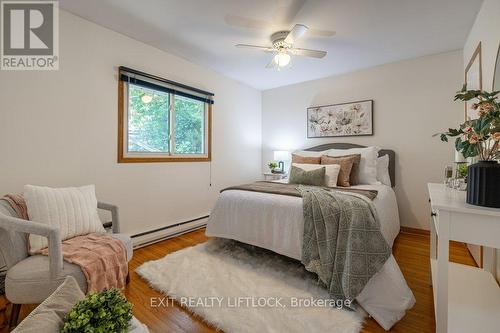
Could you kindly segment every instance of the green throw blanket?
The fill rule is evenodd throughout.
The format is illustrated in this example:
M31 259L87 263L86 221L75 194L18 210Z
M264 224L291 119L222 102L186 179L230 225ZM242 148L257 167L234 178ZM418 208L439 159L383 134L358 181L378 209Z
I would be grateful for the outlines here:
M302 252L302 262L307 270L318 275L320 282L325 285L332 297L338 300L353 302L356 297L361 293L367 283L382 267L391 254L391 249L381 233L379 220L373 204L370 200L358 194L341 193L310 186L299 186L298 189L303 198L304 230Z

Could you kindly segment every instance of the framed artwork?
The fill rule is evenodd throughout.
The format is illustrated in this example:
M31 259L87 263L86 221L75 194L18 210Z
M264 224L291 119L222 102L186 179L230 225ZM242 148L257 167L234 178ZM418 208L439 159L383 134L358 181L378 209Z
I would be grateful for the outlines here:
M468 90L482 90L482 67L481 46L481 42L480 42L473 54L465 70L465 83ZM472 109L472 105L476 102L473 100L465 103L465 120L475 119L478 118L478 110Z
M307 138L332 137L355 136L362 136L373 135L373 100L366 100L347 103L311 107L307 109Z

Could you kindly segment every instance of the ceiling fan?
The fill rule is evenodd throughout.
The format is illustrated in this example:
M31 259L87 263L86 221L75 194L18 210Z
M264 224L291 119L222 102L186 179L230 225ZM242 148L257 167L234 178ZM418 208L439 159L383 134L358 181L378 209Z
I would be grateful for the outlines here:
M308 31L308 27L302 24L295 24L291 31L279 31L271 35L272 46L261 46L245 44L237 44L236 47L243 48L255 49L274 54L273 58L266 68L275 68L280 69L285 68L291 64L291 55L318 58L324 58L328 52L319 50L313 50L294 47L294 43Z

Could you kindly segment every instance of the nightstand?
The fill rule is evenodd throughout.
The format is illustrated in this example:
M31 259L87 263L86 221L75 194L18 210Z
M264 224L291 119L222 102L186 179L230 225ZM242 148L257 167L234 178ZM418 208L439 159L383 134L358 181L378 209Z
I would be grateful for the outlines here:
M277 180L285 179L287 176L287 174L283 173L284 174L274 173L266 172L268 173L263 173L264 177L264 180L268 181Z
M436 332L440 333L481 332L498 332L500 325L500 289L494 277L494 271L492 266L488 265L483 269L453 263L449 263L449 241L452 240L486 246L492 248L500 248L500 209L475 206L465 203L466 192L449 189L442 184L428 184L431 208L431 267L436 323Z

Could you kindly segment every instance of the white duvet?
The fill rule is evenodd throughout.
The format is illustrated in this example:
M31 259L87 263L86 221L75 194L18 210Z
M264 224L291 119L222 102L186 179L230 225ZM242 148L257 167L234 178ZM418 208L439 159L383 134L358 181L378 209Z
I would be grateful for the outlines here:
M236 190L223 191L209 217L206 232L207 236L232 239L271 250L277 253L299 260L301 259L302 240L304 220L303 221L302 198L282 195ZM403 317L406 311L414 305L415 299L404 278L393 256L391 256L381 270L368 283L363 291L357 298L358 303L386 330L390 329L393 325ZM382 232L391 248L400 228L398 209L395 194L391 187L384 185L361 185L351 187L378 190L378 195L373 201L380 219Z

